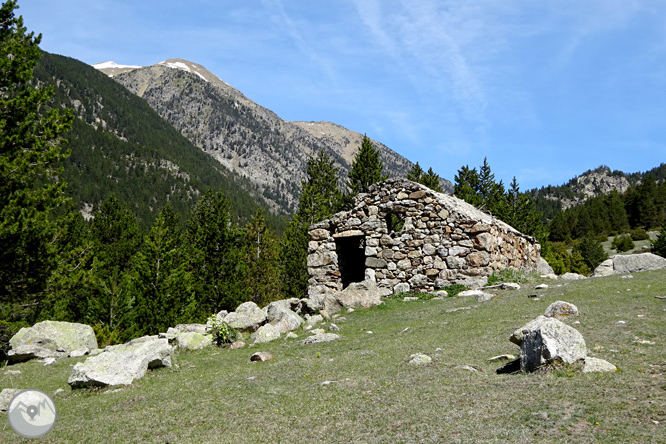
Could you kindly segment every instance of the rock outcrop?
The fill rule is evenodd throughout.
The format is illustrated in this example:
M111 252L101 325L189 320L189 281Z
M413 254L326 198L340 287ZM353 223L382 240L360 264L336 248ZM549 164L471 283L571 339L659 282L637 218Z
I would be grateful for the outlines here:
M245 302L237 307L236 311L229 313L222 321L240 331L255 331L262 325L266 323L267 318L265 313L253 302Z

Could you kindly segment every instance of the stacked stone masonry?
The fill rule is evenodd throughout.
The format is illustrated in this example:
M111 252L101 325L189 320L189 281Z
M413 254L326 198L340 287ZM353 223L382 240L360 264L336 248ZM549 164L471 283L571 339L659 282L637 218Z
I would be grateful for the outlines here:
M368 193L356 196L353 210L338 213L326 220L311 226L307 264L310 278L308 291L310 296L342 290L350 281L375 280L383 295L407 291L429 291L454 283L476 286L483 284L493 272L508 268L530 271L536 270L540 254L540 246L535 239L519 232L505 223L450 195L435 192L419 184L403 179L390 179L372 186Z

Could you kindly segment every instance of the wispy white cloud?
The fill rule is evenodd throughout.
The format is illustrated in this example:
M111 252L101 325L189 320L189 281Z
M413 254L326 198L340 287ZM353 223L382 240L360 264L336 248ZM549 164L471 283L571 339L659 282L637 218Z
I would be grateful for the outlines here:
M300 31L298 26L286 11L281 0L262 0L264 6L275 12L274 21L284 29L293 41L296 46L303 55L319 66L324 75L333 83L337 83L335 72L333 65L326 57L322 56L322 52L317 50L303 35Z

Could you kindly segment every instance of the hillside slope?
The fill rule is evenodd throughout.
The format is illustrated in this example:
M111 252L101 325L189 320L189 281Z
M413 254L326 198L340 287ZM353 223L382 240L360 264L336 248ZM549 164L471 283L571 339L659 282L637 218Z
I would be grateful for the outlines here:
M110 193L114 193L133 208L144 228L150 224L161 207L169 202L183 220L201 195L209 188L223 190L230 198L240 219L246 219L259 208L258 200L243 189L241 179L214 162L153 111L144 101L99 71L75 59L44 53L35 72L36 82L54 85L55 93L52 99L54 106L73 108L77 117L71 130L65 137L69 142L65 148L71 150L71 155L64 165L63 177L68 182L68 193L80 210L89 216Z

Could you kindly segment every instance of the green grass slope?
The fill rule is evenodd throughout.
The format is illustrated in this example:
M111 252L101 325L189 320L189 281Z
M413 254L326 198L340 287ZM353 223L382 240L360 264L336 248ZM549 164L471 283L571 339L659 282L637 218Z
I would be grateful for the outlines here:
M617 276L572 282L549 281L547 290L533 290L534 281L518 291L496 291L496 299L485 303L462 297L410 302L388 300L384 306L341 313L347 320L336 320L342 339L333 343L297 346L297 340L280 340L260 346L235 350L213 348L176 355L174 368L151 371L144 378L127 387L72 391L66 383L73 364L83 359L63 359L48 368L38 361L11 366L22 373L14 376L0 372L0 387L35 388L53 394L59 387L65 390L54 397L59 411L55 429L40 442L76 443L85 442L126 443L334 443L467 442L484 443L620 442L666 442L666 358L663 333L666 327L666 301L654 297L666 295L666 272L635 273L633 280ZM581 316L567 322L579 330L587 342L590 356L606 359L618 367L618 373L584 374L560 370L537 374L498 375L494 371L502 364L487 359L503 353L519 354L519 349L507 340L512 332L540 314L556 299L577 304ZM3 415L0 419L0 442L20 442ZM407 363L410 354L425 353L432 357L432 364L414 367ZM262 363L250 363L250 354L266 350L276 358ZM455 368L464 364L478 367L478 373ZM301 340L308 333L298 330ZM539 292L540 298L527 297Z

